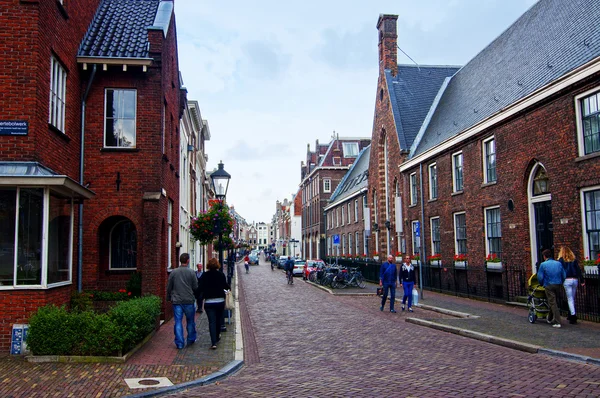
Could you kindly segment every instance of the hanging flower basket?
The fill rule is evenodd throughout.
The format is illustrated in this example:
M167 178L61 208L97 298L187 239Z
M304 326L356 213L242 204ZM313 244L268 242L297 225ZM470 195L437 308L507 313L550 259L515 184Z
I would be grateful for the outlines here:
M225 238L229 238L229 236L233 230L234 221L231 215L230 215L228 206L218 203L211 206L209 210L201 213L197 216L192 218L190 225L190 233L194 239L205 245L212 243L217 239L220 232L223 238L224 245L225 247Z

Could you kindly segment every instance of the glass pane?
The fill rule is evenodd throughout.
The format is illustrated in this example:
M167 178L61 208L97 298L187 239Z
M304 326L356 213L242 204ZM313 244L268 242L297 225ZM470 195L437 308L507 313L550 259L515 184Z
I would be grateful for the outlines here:
M71 259L70 255L72 243L70 239L71 233L71 199L62 199L52 195L50 196L49 213L48 246L48 284L67 281L70 281Z
M105 144L106 147L115 147L117 146L117 142L118 134L115 130L114 125L114 120L112 119L107 119L106 122Z
M42 243L43 209L43 189L37 188L24 188L20 190L19 209L18 232L17 263L17 285L37 285L41 284L41 265Z
M131 147L135 147L135 120L119 120L120 135L120 139L119 146L128 148Z
M110 268L115 269L123 268L130 269L136 269L137 247L137 237L135 228L132 222L128 221L122 221L117 224L111 232L110 241L111 248L110 251L111 257Z
M14 281L14 257L15 235L16 201L16 188L0 188L0 222L2 226L0 229L0 286L12 286Z
M590 110L590 114L596 113L598 110L597 98L596 95L591 95L593 96L589 97L589 101L590 105L589 104Z
M134 119L136 115L136 92L133 90L125 90L120 92L120 96L119 111L121 117L129 119Z
M116 114L116 112L114 100L114 90L107 90L106 93L106 118L114 118Z

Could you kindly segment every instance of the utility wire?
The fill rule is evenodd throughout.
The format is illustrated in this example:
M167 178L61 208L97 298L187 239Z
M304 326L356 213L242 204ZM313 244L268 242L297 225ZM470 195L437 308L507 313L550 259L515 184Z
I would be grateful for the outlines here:
M418 63L413 59L397 45L397 48L405 55L416 65L417 65L419 71L420 71L420 67Z

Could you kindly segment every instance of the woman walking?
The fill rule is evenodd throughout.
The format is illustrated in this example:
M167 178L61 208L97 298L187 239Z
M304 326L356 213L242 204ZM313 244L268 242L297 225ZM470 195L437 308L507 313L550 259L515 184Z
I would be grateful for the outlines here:
M230 290L230 286L228 285L224 274L219 271L220 265L218 261L214 258L209 260L207 267L207 271L203 273L199 280L199 285L198 289L203 296L204 302L204 307L209 323L209 330L211 341L211 349L216 349L220 338L221 324L223 319L223 315L225 304L225 290Z
M413 297L412 293L416 279L415 278L415 270L413 266L409 255L405 255L404 260L400 272L400 279L402 283L403 289L403 296L401 309L404 311L406 302L408 298L408 311L413 313L412 306Z
M585 285L581 269L575 256L569 247L561 246L559 251L558 258L566 272L566 278L563 285L565 290L569 309L569 314L567 318L571 324L576 324L577 318L575 308L575 300L578 283L581 282L581 286Z

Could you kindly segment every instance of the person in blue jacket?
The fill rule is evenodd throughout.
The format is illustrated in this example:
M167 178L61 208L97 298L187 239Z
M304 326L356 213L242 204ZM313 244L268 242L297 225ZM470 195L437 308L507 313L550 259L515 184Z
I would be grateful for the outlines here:
M412 306L413 302L413 290L416 280L415 274L415 270L413 266L409 255L405 255L403 264L402 264L400 272L400 280L402 284L404 293L401 308L404 312L407 299L408 301L408 311L413 312Z
M396 264L394 264L394 257L388 254L387 261L382 264L380 270L380 276L379 285L383 287L383 294L380 309L380 311L383 311L388 295L388 291L390 291L390 313L396 313L394 308L395 300L395 291L397 286L397 282L398 276L397 271Z
M547 249L542 252L544 260L538 270L537 277L540 284L544 287L550 310L547 320L554 328L561 328L561 321L560 312L558 308L556 298L559 293L566 278L566 272L561 263L553 259L553 254L551 250Z

